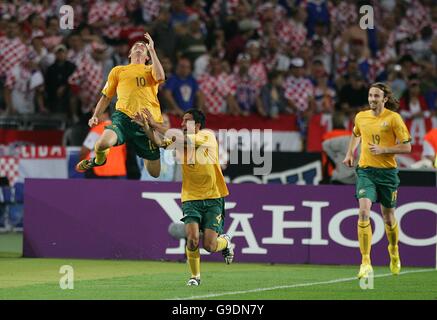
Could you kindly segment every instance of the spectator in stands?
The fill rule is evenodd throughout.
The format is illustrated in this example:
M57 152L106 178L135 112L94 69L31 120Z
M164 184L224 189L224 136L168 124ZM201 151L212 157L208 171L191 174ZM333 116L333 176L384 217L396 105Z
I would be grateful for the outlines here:
M324 174L330 177L330 182L334 184L354 184L356 180L355 169L345 166L342 162L346 155L351 135L351 131L345 129L345 123L347 120L343 113L339 112L333 115L333 129L325 134L322 139L323 152L327 153L322 155L324 164Z
M274 34L268 38L267 48L264 57L262 58L263 64L267 70L267 72L276 71L285 72L289 70L290 64L290 58L286 55L282 53L279 40Z
M178 39L176 49L181 57L182 56L186 57L191 60L192 65L198 57L207 52L206 42L206 38L201 29L200 20L197 15L191 15L188 19L188 26L187 33Z
M374 74L372 72L370 54L369 52L365 50L365 42L361 39L354 39L350 41L349 50L348 54L340 57L338 63L337 70L338 76L343 76L350 72L348 69L348 65L350 61L357 63L358 70L367 83L373 82L374 78Z
M356 113L362 110L368 103L368 90L365 81L360 73L354 73L349 76L350 83L341 88L339 96L339 106L340 110L344 112L348 116L352 119Z
M425 98L427 104L433 116L437 115L437 63L435 66L432 64L426 64L424 67L422 72L420 76L421 82L421 89ZM437 37L436 39L436 50L437 48Z
M47 19L47 24L44 37L43 40L45 46L51 53L55 47L63 42L63 37L60 33L59 25L59 21L57 17L52 16Z
M188 21L189 17L188 13L188 9L186 5L184 0L173 0L170 2L171 22L173 26L175 26L179 24L184 24Z
M45 106L44 101L44 79L42 74L39 70L36 61L36 54L32 51L27 54L26 59L19 64L15 64L15 66L6 73L5 94L6 110L8 114L34 114L36 110L41 113L47 113L48 111ZM34 101L36 101L37 107L36 109Z
M401 71L400 71L402 74L404 79L407 79L413 75L418 73L418 68L414 58L411 55L407 54L408 55L403 55L399 60L399 64L401 67Z
M222 66L220 58L217 56L211 56L209 60L209 69L207 73L203 75L198 79L199 87L205 98L205 112L213 114L222 114L227 113L235 115L241 114L235 99L232 95L232 89L230 85L227 81L228 75L222 72Z
M68 46L69 50L68 49L67 59L75 64L77 67L83 59L83 58L86 53L85 46L83 42L83 40L81 36L78 32L73 32L68 36L67 41Z
M91 49L92 49L91 54L86 54L77 66L74 72L68 80L73 94L71 98L74 99L69 103L72 103L72 110L75 110L73 116L74 117L73 121L75 122L79 121L80 115L84 115L90 113L96 102L99 98L101 90L103 86L103 61L105 54L106 46L100 43L94 42ZM75 99L77 95L79 99Z
M407 83L402 73L402 69L401 65L397 64L387 68L388 76L388 83L391 87L392 88L394 97L399 101L407 87Z
M61 44L57 46L54 50L56 57L54 64L49 67L45 76L47 99L47 105L51 112L66 114L69 105L70 89L68 83L68 79L72 74L76 68L74 64L67 60L67 50L66 46ZM71 112L68 112L69 116L72 116Z
M0 38L0 81L5 81L6 73L10 70L16 65L19 64L25 60L29 51L29 49L20 37L23 35L21 32L19 25L16 19L12 18L7 23L6 35Z
M35 61L40 68L43 73L47 70L48 67L54 63L55 59L55 55L47 50L47 49L44 44L43 39L44 35L42 31L36 31L38 32L33 32L31 42L31 49L35 52L37 57Z
M100 31L104 38L106 42L110 43L114 40L119 38L122 28L122 24L127 18L125 8L120 1L114 0L110 0L108 1L98 1L91 5L88 15L88 21L89 25L95 29Z
M245 51L247 42L255 35L256 28L258 25L254 22L250 20L246 19L245 20L239 21L237 30L234 29L232 36L227 42L226 49L226 60L230 62L233 65L236 61L237 55Z
M415 41L410 43L407 47L409 51L414 56L416 61L430 61L432 54L432 43L433 31L430 25L426 25L428 26L423 27L420 34L420 38Z
M325 113L332 114L334 111L336 100L336 91L329 83L328 75L326 71L323 66L322 62L316 60L313 64L313 77L315 86L314 90L315 110L316 113ZM320 68L314 68L314 66L319 64Z
M286 52L291 52L291 55L297 56L301 47L305 44L307 36L307 30L304 24L307 14L305 7L301 6L292 9L291 17L287 19L282 19L280 23L276 27L276 32L282 43Z
M282 73L274 70L268 74L268 83L261 88L260 95L256 98L261 101L257 102L262 105L262 108L260 114L264 116L268 116L272 118L277 118L279 114L286 113L287 109L288 108L283 86L284 78Z
M433 166L437 169L437 128L433 128L424 136L423 147L422 158L423 160L427 160L432 164L431 167Z
M203 108L204 102L204 98L202 93L199 89L196 79L192 76L191 67L191 61L187 58L184 57L179 59L175 74L167 80L164 86L164 95L170 106L170 112L181 117L185 111L195 107Z
M308 1L306 5L307 15L306 23L305 24L308 31L309 37L312 37L316 31L316 26L321 24L324 25L329 25L329 18L330 20L329 11L329 6L327 0L319 0L317 1Z
M331 52L327 52L327 44L320 37L316 36L312 40L311 44L313 49L313 61L321 61L328 75L332 75L332 63Z
M248 73L255 85L258 90L267 83L267 72L264 64L261 58L261 54L260 41L252 40L247 43L246 48L246 52L250 58L250 63ZM237 56L237 67L239 63Z
M126 145L124 144L119 146L113 147L107 157L107 162L105 166L97 167L94 168L85 172L85 178L119 178L126 177ZM111 122L108 110L106 110L99 118L99 124L91 129L83 142L80 152L80 160L94 158L94 148L95 144L102 134L104 130L105 126L109 125L113 122Z
M152 24L150 33L154 40L156 47L162 51L164 55L168 57L174 62L176 58L176 43L177 39L176 34L171 23L171 16L169 10L166 8L162 8L159 10L159 14L156 20Z
M261 115L265 115L265 113L261 103L256 97L259 95L259 91L258 87L257 78L249 73L251 64L251 57L247 54L241 53L237 58L237 67L230 79L231 84L232 88L232 94L235 98L240 109L242 115L247 116L258 111Z
M288 101L288 105L293 111L293 113L297 115L298 125L303 138L306 134L307 123L313 112L315 107L314 96L314 87L310 80L304 77L305 71L303 58L293 58L291 62L290 76L286 78L284 85L285 89L285 97Z
M411 119L425 117L429 117L430 114L428 106L420 88L420 82L417 76L414 75L409 78L408 86L402 97L400 101L400 106L399 111L404 119Z

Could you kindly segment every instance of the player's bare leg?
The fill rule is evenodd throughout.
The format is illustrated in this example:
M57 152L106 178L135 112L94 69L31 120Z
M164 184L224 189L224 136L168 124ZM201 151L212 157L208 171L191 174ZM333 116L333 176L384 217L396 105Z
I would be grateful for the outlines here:
M105 129L102 135L96 143L94 149L96 156L92 159L85 159L79 162L76 166L76 171L83 172L97 166L101 166L105 164L107 156L110 150L110 147L114 146L117 142L117 135L113 130Z
M161 168L161 163L160 159L156 159L158 160L144 160L144 165L147 169L148 172L152 177L157 178L159 177Z
M186 251L187 259L191 273L191 277L186 284L189 286L196 286L200 285L200 263L199 240L199 227L198 223L190 223L185 225L185 227L187 238Z
M222 252L226 264L231 264L233 260L234 256L233 244L231 243L231 239L229 235L225 234L220 235L211 229L205 229L203 237L203 248L209 252Z
M399 238L398 225L394 215L395 209L393 208L386 208L381 204L381 212L383 216L385 227L386 235L389 243L388 247L388 251L390 256L390 269L393 275L399 275L401 268L401 263L399 254L398 241Z
M370 199L364 198L359 199L359 219L357 229L360 250L362 257L362 261L359 272L357 276L359 279L363 278L367 278L373 271L371 264L370 254L371 250L372 232L370 221L370 211L372 203Z

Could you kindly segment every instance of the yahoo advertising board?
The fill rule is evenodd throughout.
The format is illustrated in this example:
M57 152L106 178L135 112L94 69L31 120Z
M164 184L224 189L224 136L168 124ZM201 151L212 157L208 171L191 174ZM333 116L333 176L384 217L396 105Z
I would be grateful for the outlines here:
M179 183L164 182L77 180L27 179L25 184L24 243L24 257L119 259L155 259L184 260L184 240L175 240L168 233L169 223L178 222L182 216ZM357 203L354 197L354 186L310 186L241 184L229 186L230 194L226 199L225 231L233 236L233 241L236 245L236 262L339 264L360 264L360 258L356 233ZM400 249L403 266L436 266L437 226L437 188L402 187L399 192L399 201L396 213L400 228ZM373 238L372 259L374 265L388 265L387 242L382 218L379 213L379 207L375 204L372 209ZM203 260L222 260L221 255L204 253Z

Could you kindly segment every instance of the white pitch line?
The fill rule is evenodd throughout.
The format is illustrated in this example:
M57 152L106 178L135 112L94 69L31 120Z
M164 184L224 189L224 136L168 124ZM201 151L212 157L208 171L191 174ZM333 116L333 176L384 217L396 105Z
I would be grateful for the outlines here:
M212 298L229 295L234 295L252 293L282 289L287 289L292 288L314 286L318 285L331 284L345 282L356 280L358 280L357 277L352 277L350 278L342 278L319 282L306 283L302 283L298 284L277 286L273 287L259 288L241 291L237 291L225 292L213 294L194 296L183 298L174 298L168 300L186 300L197 299ZM402 272L399 274L401 275L413 273L431 272L435 272L435 269L420 269L418 270L414 270ZM392 276L391 272L386 274L374 275L374 278L379 278L383 277Z

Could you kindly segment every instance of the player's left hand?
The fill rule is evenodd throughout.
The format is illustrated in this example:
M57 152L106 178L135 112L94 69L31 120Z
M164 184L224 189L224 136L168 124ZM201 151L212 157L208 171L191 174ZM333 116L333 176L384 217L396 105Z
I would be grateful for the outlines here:
M371 153L375 155L383 154L384 152L384 148L382 148L375 144L370 144L369 142L369 148Z
M134 116L134 118L132 118L131 122L134 122L140 126L145 128L148 129L149 129L149 125L147 119L143 113L141 112L137 112Z
M149 33L145 33L144 36L147 41L146 42L146 46L149 51L153 51L154 49L154 42L151 37Z
M146 108L142 110L146 117L146 119L150 127L155 128L157 123L156 122L153 117L150 111Z

